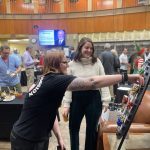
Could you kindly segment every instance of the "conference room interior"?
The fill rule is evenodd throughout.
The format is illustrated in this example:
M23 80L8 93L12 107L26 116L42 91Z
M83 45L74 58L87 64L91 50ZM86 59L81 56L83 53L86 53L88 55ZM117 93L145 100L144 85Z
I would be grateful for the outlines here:
M69 58L72 49L76 50L79 41L84 37L88 37L94 42L95 54L99 59L106 43L110 44L112 49L116 49L118 55L121 55L123 49L128 48L128 57L129 57L136 52L135 43L137 43L141 48L145 47L150 49L150 0L96 0L88 0L84 1L80 0L38 0L40 1L32 0L0 0L0 46L10 46L11 51L18 50L18 53L21 57L25 51L27 46L33 46L33 57L36 57L37 52L45 52L54 48L57 48L64 51L66 56ZM13 123L16 121L20 114L24 101L24 97L27 91L27 78L25 73L25 69L22 65L21 78L22 91L23 95L10 102L0 102L0 150L10 150L10 145L9 138ZM150 141L145 139L149 139L150 135L148 131L147 133L135 133L134 136L135 140L129 138L125 140L122 150L146 150L150 149ZM59 109L59 115L60 119L59 123L66 147L67 150L70 150L70 141L68 123L63 121L62 114L62 106ZM132 86L127 84L125 85L119 84L118 87L115 102L117 103L121 103L124 94L128 94L127 88L131 88ZM84 117L80 131L80 150L84 150L84 144L86 123ZM57 34L60 29L65 33L64 37L65 41L61 46L56 44L56 40L58 40ZM97 150L103 149L106 150L114 150L112 146L117 141L115 136L110 136L109 141L110 147L105 149L105 147L97 148ZM56 149L57 141L53 133L50 141L49 150ZM36 67L35 70L35 82L42 76L41 70ZM116 113L111 111L108 120L116 120ZM138 148L135 144L140 140L140 145ZM148 85L146 91L150 91L150 85ZM142 137L142 140L138 139Z

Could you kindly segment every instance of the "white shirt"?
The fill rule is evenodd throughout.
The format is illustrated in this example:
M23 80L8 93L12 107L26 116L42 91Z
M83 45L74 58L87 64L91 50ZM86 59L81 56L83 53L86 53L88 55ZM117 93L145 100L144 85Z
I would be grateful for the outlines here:
M144 58L145 62L149 59L150 59L150 52L148 55L144 54Z
M122 53L119 58L120 62L120 69L125 70L127 70L127 64L121 64L124 63L128 63L128 59L127 55L126 55L123 53Z

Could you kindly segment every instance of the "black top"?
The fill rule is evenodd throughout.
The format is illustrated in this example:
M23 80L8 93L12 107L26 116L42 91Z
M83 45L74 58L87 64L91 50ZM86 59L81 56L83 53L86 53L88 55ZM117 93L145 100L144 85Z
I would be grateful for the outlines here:
M40 141L47 138L49 133L53 126L55 119L58 107L60 106L61 102L67 87L73 81L75 77L71 75L65 76L67 75L49 73L51 74L49 74L41 78L34 88L27 94L25 100L21 114L17 122L15 123L13 127L13 131L20 137L27 140L34 141Z
M113 55L110 51L105 51L101 53L101 59L105 72L106 75L109 75L114 74L114 65L115 59Z

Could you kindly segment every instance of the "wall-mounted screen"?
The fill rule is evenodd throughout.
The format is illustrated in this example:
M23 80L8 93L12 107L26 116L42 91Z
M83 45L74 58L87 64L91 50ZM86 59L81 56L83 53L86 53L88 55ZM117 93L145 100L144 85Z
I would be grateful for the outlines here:
M39 44L42 46L63 46L67 45L64 43L66 43L65 38L66 40L66 34L64 30L39 30Z

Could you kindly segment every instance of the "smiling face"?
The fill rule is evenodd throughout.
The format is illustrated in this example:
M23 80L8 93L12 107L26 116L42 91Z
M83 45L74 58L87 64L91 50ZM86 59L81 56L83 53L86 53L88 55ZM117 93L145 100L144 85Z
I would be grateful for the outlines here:
M93 47L91 43L92 42L87 42L82 46L81 51L81 56L84 58L88 58L92 56L93 52Z
M82 57L83 58L87 58L91 57L92 59L92 63L94 63L98 60L97 59L94 55L94 45L91 39L86 37L84 37L79 41L74 58L75 61L79 61L80 63Z

